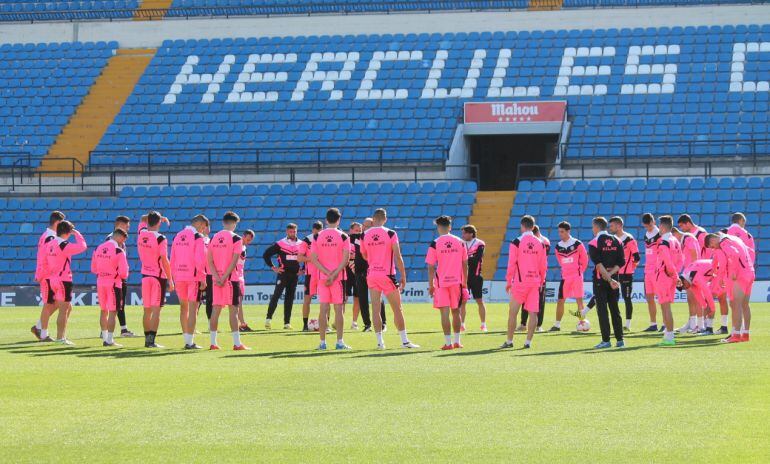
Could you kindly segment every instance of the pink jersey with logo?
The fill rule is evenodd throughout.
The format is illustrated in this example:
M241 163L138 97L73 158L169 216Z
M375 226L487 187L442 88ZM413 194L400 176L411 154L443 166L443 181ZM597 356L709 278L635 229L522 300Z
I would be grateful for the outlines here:
M705 242L705 237L709 234L703 227L699 226L694 226L694 231L690 233L696 237L699 245L699 259L712 259L713 253L713 249L706 247Z
M684 267L686 267L700 256L700 245L697 238L693 234L687 233L682 233L681 245L682 249L683 259L683 263Z
M638 244L635 238L630 234L624 231L622 235L616 237L623 247L624 253L625 263L617 273L622 275L633 274L639 263L640 259Z
M234 254L238 254L238 259L240 259L240 255L243 251L241 237L234 232L226 230L221 230L214 235L211 239L208 247L208 251L212 258L216 270L220 277L224 275L231 263ZM229 281L240 282L240 277L234 268L230 275Z
M440 236L430 243L426 257L426 263L436 267L436 271L434 283L437 287L448 287L458 285L465 285L463 278L463 268L468 259L467 249L463 241L459 238L450 234L446 234Z
M137 240L137 245L138 253L141 264L141 275L151 277L167 278L163 269L162 262L162 257L168 258L168 244L165 236L157 231L151 231L145 227L140 227L140 231Z
M46 278L50 274L46 267L47 262L46 255L46 245L57 237L54 230L47 228L40 237L37 244L36 266L35 275L35 280L39 281Z
M657 275L660 278L666 276L670 278L675 278L682 269L683 261L682 251L680 242L669 232L662 236L656 251Z
M748 249L749 254L750 258L752 264L755 263L756 255L756 247L754 239L752 235L747 231L743 228L737 224L733 224L727 229L727 234L737 237L744 243Z
M72 234L75 238L75 243L69 242L59 237L49 241L46 246L46 261L45 268L48 273L48 278L65 282L72 282L71 260L73 256L83 252L87 249L87 244L80 232L73 229Z
M586 249L582 242L571 236L567 241L559 241L556 246L555 253L558 263L561 269L562 279L567 280L578 279L583 280L584 273L588 266L588 258Z
M91 272L97 276L97 286L113 286L122 287L122 281L127 279L129 274L128 264L125 253L116 241L112 240L107 240L96 248L92 256L91 265Z
M533 232L526 232L519 237L513 240L509 246L509 256L506 277L507 282L523 286L541 286L545 281L547 269L547 258L545 244L531 233Z
M682 274L682 278L695 285L708 285L711 281L714 275L714 270L713 261L710 259L699 259L688 264L684 269Z
M395 276L395 263L393 249L393 245L399 243L398 237L395 231L379 226L381 227L373 227L364 232L363 239L361 243L361 251L365 254L368 265L367 276Z
M647 275L654 275L656 270L656 259L655 255L660 241L661 236L659 228L655 227L650 231L645 231L644 241L645 243L645 258L644 273Z
M238 275L239 281L245 282L245 265L247 254L247 248L245 244L242 244L241 251L240 255L235 268L234 273Z
M202 234L198 233L194 227L190 226L186 226L183 230L176 234L171 246L171 253L170 264L172 275L175 281L195 282L205 280L205 263L206 259L204 238Z
M347 261L344 261L344 257L345 251L349 251L350 247L350 243L349 236L338 229L327 228L318 233L314 234L310 250L311 253L315 254L320 264L330 271L337 269L343 261L347 265ZM346 279L346 272L338 272L335 283ZM318 276L322 271L319 268Z
M304 256L309 258L311 253L311 247L315 237L312 233L301 240L298 246L298 255ZM312 263L309 261L305 263L306 275L311 276L311 278L316 277L317 271Z
M727 275L733 278L743 274L749 273L754 274L754 268L749 249L740 238L727 234L721 234L719 244L721 252L722 251L727 262L726 269Z

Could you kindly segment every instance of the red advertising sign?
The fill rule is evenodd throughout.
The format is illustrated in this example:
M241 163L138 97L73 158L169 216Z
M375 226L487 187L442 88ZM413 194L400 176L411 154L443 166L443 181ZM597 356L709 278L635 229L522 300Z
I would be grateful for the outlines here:
M518 101L516 102L466 102L464 108L464 120L466 124L505 123L545 123L562 122L564 118L566 109L566 101Z

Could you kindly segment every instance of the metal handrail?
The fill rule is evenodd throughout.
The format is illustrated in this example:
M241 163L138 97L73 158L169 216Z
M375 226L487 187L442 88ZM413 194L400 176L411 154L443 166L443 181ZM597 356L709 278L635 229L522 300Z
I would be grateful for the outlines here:
M288 183L292 184L311 183L319 183L316 167L307 167L285 166L281 168L272 168L266 172L260 171L253 166L227 167L217 166L211 172L205 167L179 169L171 167L148 174L145 170L114 169L100 173L86 173L78 178L74 178L65 182L55 182L57 175L68 174L70 171L51 171L33 170L27 183L13 183L11 190L12 194L17 194L17 187L36 187L36 191L31 193L27 188L18 194L30 195L61 194L64 187L75 187L80 193L117 195L122 187L130 185L159 186L168 186L193 184L259 184ZM468 179L480 183L480 170L477 164L452 165L443 162L430 166L398 164L373 165L367 166L343 164L339 163L322 166L323 183L348 182L354 184L360 182L364 174L381 173L410 173L410 175L388 180L395 182L411 182ZM246 181L237 181L235 177L251 174L270 174L270 178L262 181L251 178ZM449 170L462 170L463 174L456 177L447 176ZM305 181L297 177L302 175L309 176ZM287 180L276 180L276 176L283 176ZM192 182L193 175L202 177ZM77 193L67 189L67 195Z

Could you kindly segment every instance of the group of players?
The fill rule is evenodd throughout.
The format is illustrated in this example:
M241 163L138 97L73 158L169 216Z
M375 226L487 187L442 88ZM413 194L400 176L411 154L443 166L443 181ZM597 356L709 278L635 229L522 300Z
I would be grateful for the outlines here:
M320 350L327 350L326 337L332 314L337 350L351 349L344 341L344 304L350 295L354 300L352 329L357 329L358 314L362 316L365 331L375 331L378 349L385 349L385 300L390 304L403 348L420 348L408 339L399 289L406 285L406 274L397 233L386 227L387 212L380 208L362 224L352 223L349 234L339 229L342 217L337 208L327 210L325 227L320 221L313 224L313 233L299 240L295 223L287 225L286 236L264 251L263 260L278 275L275 290L270 300L265 325L268 329L282 293L284 297L284 329L290 329L291 309L299 277L304 274L303 329L307 332L311 298L316 295L320 304L319 324ZM709 234L684 213L674 225L672 216L661 216L657 222L649 212L641 218L645 229L645 293L651 320L646 332L658 332L656 298L662 313L663 346L675 345L674 332L706 334L727 333L728 299L732 313L732 333L723 342L749 342L750 319L749 299L754 278L755 244L745 227L746 219L742 213L733 214L730 228ZM210 237L211 223L205 215L198 215L172 239L170 257L167 238L159 232L161 224L170 222L155 210L143 216L138 228L137 249L141 265L145 348L161 348L155 341L166 292L177 291L185 349L201 349L194 341L198 309L204 302L209 320L210 349L218 350L218 320L227 306L234 350L249 350L240 340L240 332L248 329L242 311L246 247L256 235L249 229L237 235L238 215L228 211L222 219L222 230ZM559 331L566 299L576 299L577 309L571 313L582 320L595 305L603 339L595 348L611 348L611 325L619 348L624 346L624 331L629 331L633 309L631 298L634 271L641 260L636 240L624 230L622 217L595 218L592 222L594 237L587 246L570 235L571 225L564 221L557 226L560 240L554 250L562 273L555 322L550 331ZM482 331L487 331L481 272L484 246L472 225L462 226L462 239L451 234L452 220L446 215L435 219L438 236L427 248L428 291L440 313L445 341L442 350L462 349L461 334L465 329L465 305L472 297L478 304ZM43 306L39 320L31 330L39 340L71 345L66 336L72 292L71 257L87 250L86 241L60 211L50 214L49 226L39 239L35 280L40 284ZM511 348L519 310L523 314L519 331L526 331L525 349L530 347L535 332L542 330L548 253L551 245L530 215L521 218L521 235L510 243L505 287L510 296L507 338L500 348ZM121 336L133 336L125 321L128 268L126 244L130 219L119 215L113 232L92 253L91 270L96 276L103 346L121 346L115 342L116 317L121 327ZM690 316L687 324L675 330L671 308L677 288L686 291ZM583 306L583 280L590 261L595 265L592 272L593 296L587 306ZM58 310L56 339L47 334L49 319ZM715 298L720 304L722 327L714 332ZM626 324L622 320L618 305L621 295L625 302Z

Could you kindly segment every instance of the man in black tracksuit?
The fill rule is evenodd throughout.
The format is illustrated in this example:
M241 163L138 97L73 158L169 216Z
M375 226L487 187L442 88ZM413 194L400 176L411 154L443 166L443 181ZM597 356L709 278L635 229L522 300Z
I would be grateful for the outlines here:
M363 237L363 233L359 234L354 234L350 236L351 241L354 245L355 249L354 265L355 285L355 295L358 299L360 311L364 327L363 331L368 332L372 330L371 325L371 318L369 308L369 295L366 275L367 277L368 264L361 254L360 245ZM363 232L372 227L373 222L371 218L366 218L363 222L362 226ZM386 322L386 318L385 305L383 300L380 310L383 323L383 330L385 330Z
M297 258L299 251L299 242L297 238L297 224L289 223L286 228L286 237L279 240L265 250L263 258L267 266L277 274L277 279L274 291L269 302L265 324L266 329L271 329L271 321L281 296L284 292L284 329L289 330L292 310L300 269L300 263ZM273 264L272 257L278 255L278 265Z
M610 338L610 318L617 343L616 346L621 349L624 345L623 334L623 323L618 306L619 294L619 283L614 277L625 263L625 259L623 246L617 238L607 232L608 221L603 217L595 217L592 222L595 237L589 244L589 256L595 267L593 274L593 292L596 298L596 309L602 337L602 342L594 347L598 349L611 347Z

